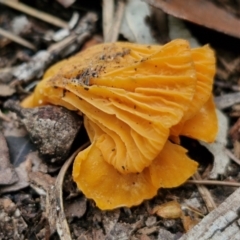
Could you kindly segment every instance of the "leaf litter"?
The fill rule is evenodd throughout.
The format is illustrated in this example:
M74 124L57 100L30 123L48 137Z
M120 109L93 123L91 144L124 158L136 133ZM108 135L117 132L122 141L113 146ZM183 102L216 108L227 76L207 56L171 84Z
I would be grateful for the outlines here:
M0 159L0 185L10 185L18 181L18 177L11 163L10 164L9 152L6 141L3 134L0 131L0 150L1 154Z
M205 0L197 1L199 0L192 0L187 3L182 1L172 0L168 1L160 0L146 0L151 5L161 9L169 14L182 19L190 21L195 23L230 35L236 37L240 38L240 34L238 30L240 27L240 20L236 17L231 14L227 11L219 7L211 1Z
M176 239L195 224L195 220L201 220L201 217L197 216L189 209L184 211L192 217L190 221L187 215L185 218L174 220L164 219L158 216L152 216L150 213L155 206L160 206L170 200L175 196L182 207L186 199L190 201L190 209L196 208L204 214L208 214L199 194L193 185L185 185L181 188L161 191L157 197L137 207L130 209L122 209L114 210L112 214L108 211L102 212L96 208L91 200L86 200L81 192L77 191L72 187L75 190L70 190L65 187L66 181L72 182L70 174L64 174L66 180L60 185L64 190L62 196L70 197L69 201L63 198L65 208L60 210L67 212L71 204L73 205L68 217L70 230L72 236L68 235L74 239L115 239L120 236L124 239ZM30 228L28 237L37 235L39 239L43 239L47 236L50 237L54 224L48 225L49 218L44 217L41 207L47 206L49 212L53 206L58 208L59 204L57 201L51 207L51 204L46 205L46 200L43 193L47 194L46 188L55 184L57 171L49 173L50 166L42 159L32 153L35 150L23 140L26 136L23 130L18 131L22 124L17 121L11 122L10 127L6 128L6 122L3 121L3 130L9 145L10 159L16 172L20 168L19 175L23 174L22 178L19 182L26 187L17 187L9 192L1 195L4 197L12 196L13 201L20 206L20 216L24 216L25 221L23 229ZM213 172L217 179L227 179L232 174L232 179L237 179L239 166L229 162ZM240 73L236 71L238 64L232 69L224 67L227 74L221 76L231 83L231 79L234 76L234 84L238 85L236 80ZM8 82L18 79L37 79L43 72L46 67L43 63L43 67L41 71L23 78L17 74L8 76ZM10 144L10 138L18 139L23 145L19 145L21 150L14 155L10 146L16 143ZM226 95L226 89L218 87L214 90L218 97ZM27 195L36 208L31 209L25 205ZM40 37L36 46L41 42L50 47L51 43ZM212 195L216 202L219 195L216 191L211 191ZM8 95L18 94L22 97L21 93L17 87L14 92ZM8 42L4 51L12 52ZM39 23L33 22L38 32L40 29ZM35 218L40 223L38 227L32 222ZM235 105L237 101L233 102L227 106L228 109ZM226 133L222 144L226 149ZM28 52L30 64L33 53ZM69 9L72 11L71 7L75 8L76 3L68 3L72 4ZM200 205L195 205L193 199L197 199ZM228 6L223 4L221 7L229 10ZM21 46L16 46L20 51L24 50ZM52 238L59 239L53 232ZM215 29L219 31L220 21ZM2 71L0 71L0 79L7 79L1 76ZM49 31L49 26L42 27ZM18 62L25 61L17 58L16 58ZM40 202L36 199L40 197L42 199ZM79 198L79 205L75 202ZM16 235L10 237L17 239ZM78 210L75 215L74 209ZM19 234L24 233L21 229ZM224 112L228 115L228 110ZM0 191L5 188L0 187ZM199 9L195 6L194 10ZM235 16L239 13L234 12ZM181 31L184 31L184 25ZM235 76L230 74L234 72ZM229 139L227 146L229 148ZM83 43L87 40L84 38ZM222 67L219 65L218 70ZM193 10L190 14L194 14ZM31 188L27 187L31 184ZM22 192L18 191L22 188ZM225 58L223 53L223 60ZM22 225L20 222L18 226ZM8 187L14 187L9 185Z

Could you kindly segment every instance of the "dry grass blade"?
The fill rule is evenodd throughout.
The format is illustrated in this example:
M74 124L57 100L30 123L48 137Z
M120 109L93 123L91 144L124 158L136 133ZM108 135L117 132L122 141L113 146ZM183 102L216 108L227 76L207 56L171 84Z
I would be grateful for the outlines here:
M22 38L12 33L1 28L0 29L0 35L1 35L17 43L35 51L36 49L36 48L33 44Z
M58 204L58 215L56 219L56 223L57 231L59 235L60 239L65 240L70 240L72 239L71 236L69 229L69 228L65 215L63 203L62 194L62 187L64 178L67 171L67 170L75 158L78 153L89 145L89 143L87 143L83 145L72 154L69 159L65 162L60 171L56 180L55 185L55 195L56 201Z
M60 19L53 16L40 11L26 5L17 1L9 0L0 0L0 3L17 10L25 13L41 20L49 23L56 26L63 28L69 28L68 23Z

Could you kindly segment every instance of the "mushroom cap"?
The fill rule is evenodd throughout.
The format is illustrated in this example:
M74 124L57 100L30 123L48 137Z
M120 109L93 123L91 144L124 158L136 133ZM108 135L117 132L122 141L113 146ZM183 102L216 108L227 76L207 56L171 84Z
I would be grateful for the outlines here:
M131 207L139 204L145 199L149 199L156 195L158 189L162 187L175 187L185 182L197 170L197 163L186 156L186 149L169 141L169 137L178 143L180 134L207 141L212 141L215 137L217 130L215 110L211 95L213 76L215 72L215 60L213 52L208 46L191 50L187 41L178 39L163 46L151 46L120 42L96 45L78 54L51 67L46 73L43 80L38 84L33 94L22 102L23 107L32 107L47 104L61 105L84 115L84 124L91 142L90 146L78 154L74 162L73 171L73 179L86 197L94 199L98 207L102 209L111 209L123 206ZM206 129L212 130L210 135Z
M195 93L193 98L188 108L180 122L175 126L171 128L171 135L179 136L186 121L194 117L209 99L212 93L213 81L216 69L215 66L215 58L214 51L207 45L200 48L196 48L191 50L192 56L193 61L196 72L196 77L197 79Z
M218 132L218 121L215 106L213 99L213 96L210 96L209 100L208 100L196 115L185 122L180 134L188 137L206 142L210 143L214 141Z
M88 148L78 154L74 162L73 171L73 179L86 196L88 198L94 199L98 207L103 210L108 210L120 207L131 207L140 204L143 200L151 198L157 194L157 190L162 187L175 187L180 185L186 181L196 170L198 164L194 161L187 157L185 149L180 146L167 141L161 152L154 160L151 165L139 173L122 174L104 160L101 149L98 146L98 141L103 140L98 136Z
M149 166L162 149L169 136L169 129L181 120L189 105L194 95L196 86L196 76L190 48L188 42L184 40L175 40L163 46L151 46L126 43L113 43L94 46L67 60L56 65L47 72L45 78L37 87L32 97L22 104L28 107L30 101L34 105L50 103L60 105L70 109L80 111L103 130L106 136L102 142L102 149L107 149L103 153L106 161L123 174L141 172L144 168ZM104 146L114 146L115 152L109 155L109 148Z

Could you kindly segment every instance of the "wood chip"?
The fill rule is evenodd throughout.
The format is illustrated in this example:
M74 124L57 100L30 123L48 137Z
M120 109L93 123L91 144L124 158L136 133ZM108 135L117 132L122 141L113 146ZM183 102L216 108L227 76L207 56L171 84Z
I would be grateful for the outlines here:
M212 239L210 240L231 239L239 239L239 219L240 221L239 210L240 188L239 188L229 197L216 209L206 216L203 220L187 233L178 240L193 240L198 239L205 240Z

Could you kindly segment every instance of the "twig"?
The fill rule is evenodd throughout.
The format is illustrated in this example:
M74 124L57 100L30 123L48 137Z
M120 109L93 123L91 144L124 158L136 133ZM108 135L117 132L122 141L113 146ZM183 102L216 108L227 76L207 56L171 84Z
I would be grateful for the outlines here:
M84 16L80 21L74 32L69 36L61 41L57 43L53 44L48 48L48 52L50 52L52 54L59 54L64 49L67 47L71 46L71 49L74 49L78 47L80 45L91 35L95 28L95 24L97 20L97 16L95 13L91 12L90 12ZM72 53L71 52L67 52L68 55Z
M36 49L36 48L33 44L22 38L21 37L14 34L1 28L0 29L0 35L1 35L17 43L35 51Z
M108 34L107 39L106 37L106 42L113 42L117 41L121 24L122 21L125 8L125 1L123 0L119 0L118 3L117 9L115 15L116 16L112 25L110 33L112 34Z
M89 144L90 143L87 143L83 145L73 153L69 159L65 162L60 171L57 177L55 184L55 197L57 201L58 205L58 216L56 220L56 223L57 231L59 235L60 239L65 240L71 240L71 236L69 228L64 211L63 201L62 196L62 187L64 178L67 171L67 170L75 158L78 153L82 150L86 148Z
M0 0L0 4L1 3L7 6L15 9L25 13L41 20L49 23L56 26L63 28L69 28L68 23L58 18L54 17L53 16L40 11L30 7L18 1L8 0Z
M205 215L201 213L198 209L196 209L191 206L187 205L183 205L182 207L183 209L187 209L202 217L205 217Z
M237 158L229 149L225 148L226 153L229 157L230 158L236 163L239 165L240 165L240 159Z
M18 66L6 69L0 69L0 79L8 77L8 83L14 78L18 81L20 80L26 82L30 81L35 78L40 78L47 67L55 60L54 57L62 56L60 58L66 57L66 53L68 55L78 48L94 31L95 29L97 19L97 15L92 12L88 12L79 22L77 26L69 37L69 38L65 39L60 42L54 44L49 47L48 50L44 50L40 51L33 56L29 62L22 64Z
M189 180L185 183L195 184L208 185L218 185L223 186L236 187L240 187L240 183L236 182L223 181L211 180Z
M104 41L106 42L107 39L110 34L111 26L113 22L114 18L114 0L103 0L102 4L103 12L103 29Z
M61 41L51 45L50 46L47 50L49 53L53 54L60 51L65 48L65 47L70 45L75 42L75 41L77 37L76 35L71 35L65 38Z
M210 193L206 187L201 185L197 185L198 190L202 197L204 201L209 212L210 212L215 209L216 209L217 206L216 205ZM193 179L196 180L202 180L200 175L198 172L194 174Z

